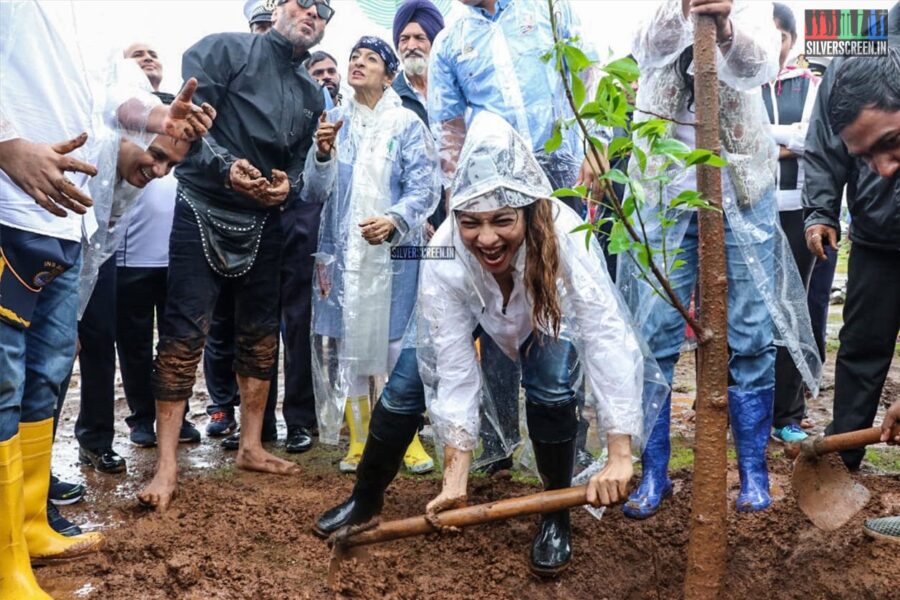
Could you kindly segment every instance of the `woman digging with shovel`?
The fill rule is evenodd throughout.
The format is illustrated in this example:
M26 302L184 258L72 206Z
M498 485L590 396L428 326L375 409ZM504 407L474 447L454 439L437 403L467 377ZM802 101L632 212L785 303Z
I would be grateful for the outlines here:
M484 111L472 119L449 201L452 214L436 233L428 247L448 260L426 260L421 267L418 312L413 345L404 349L372 415L369 434L351 498L322 514L314 528L321 536L368 523L382 510L384 491L398 471L404 451L418 427L427 404L432 425L444 449L443 491L426 506L427 519L441 529L440 512L466 503L468 472L479 436L479 407L483 380L472 337L483 331L492 337L510 358L521 362L528 429L545 490L569 488L574 467L577 426L573 371L582 367L595 399L600 431L607 439L608 462L590 481L584 501L603 506L624 499L632 476L631 445L646 438L645 423L653 423L667 389L665 385L648 385L647 406L642 408L642 380L663 380L651 358L646 363L637 338L608 277L599 246L594 239L586 249L584 234L571 232L582 222L575 212L551 197L552 190L530 148L503 119ZM571 555L571 530L568 510L545 514L531 547L531 570L542 576L555 576L568 565Z

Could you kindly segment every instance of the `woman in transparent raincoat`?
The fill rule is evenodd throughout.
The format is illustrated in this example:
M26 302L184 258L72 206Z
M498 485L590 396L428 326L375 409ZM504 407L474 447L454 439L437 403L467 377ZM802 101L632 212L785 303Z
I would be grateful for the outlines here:
M652 403L645 412L641 400L645 371L659 376L650 396L658 408L667 390L652 360L645 363L639 343L607 273L600 248L594 239L586 248L584 233L571 233L582 221L575 212L550 196L553 190L530 148L502 117L482 111L474 119L461 154L450 201L451 215L434 235L428 248L436 255L423 263L419 290L417 326L374 411L370 433L351 498L321 515L316 527L322 534L366 522L381 510L384 490L396 474L404 446L413 435L427 405L435 432L444 449L443 490L426 508L430 522L440 527L440 511L464 503L473 451L478 441L483 380L493 374L480 370L473 341L478 332L487 332L511 359L521 362L528 430L545 490L570 487L574 464L577 427L576 394L570 373L581 367L595 398L599 432L608 440L607 466L591 478L586 501L605 505L624 498L631 473L631 444L641 447L646 411L656 420ZM568 510L545 515L531 548L531 569L539 575L554 576L567 566L571 555L571 531Z
M317 136L317 146L310 150L304 193L306 200L324 201L316 260L313 307L313 377L320 428L324 441L337 444L342 412L346 415L351 445L339 468L345 472L355 472L363 450L369 424L369 382L388 376L400 353L402 338L415 303L419 263L411 253L425 244L423 225L439 200L440 187L436 152L430 133L414 113L404 108L390 85L400 63L388 45L377 37L363 37L352 50L347 81L356 93L344 106L333 108L324 115ZM433 462L415 436L406 452L405 463L411 472L422 473L433 469Z
M720 104L720 138L727 167L721 169L728 285L729 367L733 383L729 388L730 421L737 450L741 487L737 500L738 511L761 511L770 505L765 451L772 421L775 343L783 344L790 352L811 391L817 392L820 366L812 336L803 286L783 235L778 227L774 190L777 147L768 134L768 122L759 87L775 78L779 70L780 33L773 23L771 3L717 2L706 0L664 0L636 35L632 51L642 71L636 104L635 123L659 116L676 121L669 124L671 136L694 148L693 12L716 18ZM696 189L696 169L674 165L661 195L658 182L646 181L647 201L641 210L651 245L661 249L663 238L686 264L672 273L670 283L686 306L695 287L698 263L697 211L681 207L665 211L675 224L663 230L660 203L667 205L683 191ZM634 261L620 260L619 284L667 380L671 381L684 337L685 324L682 316L649 288L633 270ZM668 477L670 400L666 400L642 457L642 481L622 510L632 518L649 518L673 489ZM648 161L647 178L661 174L659 159ZM646 140L636 137L636 143L646 146ZM639 177L633 162L631 171Z

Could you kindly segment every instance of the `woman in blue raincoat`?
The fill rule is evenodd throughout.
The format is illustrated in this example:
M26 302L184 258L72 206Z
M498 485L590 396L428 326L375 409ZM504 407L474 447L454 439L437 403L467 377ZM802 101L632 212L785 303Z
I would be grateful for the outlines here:
M355 93L349 102L324 113L315 145L307 159L305 200L325 203L321 219L313 298L313 376L322 441L337 443L342 416L345 412L350 434L350 449L340 465L343 472L355 471L363 450L368 427L370 384L389 375L400 351L402 337L415 304L419 264L414 250L425 245L423 225L439 201L440 189L437 156L430 133L414 113L402 107L401 101L390 85L400 63L386 42L376 37L362 37L351 52L347 81ZM412 472L427 472L434 464L415 437L404 460Z

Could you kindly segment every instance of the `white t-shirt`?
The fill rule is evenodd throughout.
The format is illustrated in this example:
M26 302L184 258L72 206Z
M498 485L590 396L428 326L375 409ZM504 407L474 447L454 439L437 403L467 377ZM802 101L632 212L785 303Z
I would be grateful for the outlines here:
M56 143L73 139L83 132L88 132L89 142L69 155L92 164L96 150L92 124L93 99L83 58L77 41L74 8L70 2L4 2L0 3L0 36L3 40L0 55L0 109L5 124L4 135L6 139L21 138L41 143ZM82 237L82 217L70 211L66 218L54 216L42 208L0 170L0 224L65 240L79 241ZM66 175L74 184L86 192L88 176L71 172Z
M151 181L146 187L142 195L138 200L128 223L126 231L117 251L117 267L150 267L155 268L168 266L168 250L176 197L177 181L173 172L163 178Z

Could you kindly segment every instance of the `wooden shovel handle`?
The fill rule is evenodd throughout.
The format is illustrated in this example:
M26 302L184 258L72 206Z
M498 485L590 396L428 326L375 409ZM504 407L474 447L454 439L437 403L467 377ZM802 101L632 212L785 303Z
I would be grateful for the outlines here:
M819 438L814 441L814 447L816 455L859 448L880 442L882 429L879 426L842 434L836 434ZM894 426L890 436L892 438L900 433L900 424Z
M586 504L586 485L534 494L524 497L510 498L493 502L460 508L438 513L439 522L444 526L463 527L533 514L553 512ZM381 523L376 528L356 534L346 539L342 544L347 547L374 544L434 532L435 528L422 515L405 519Z

